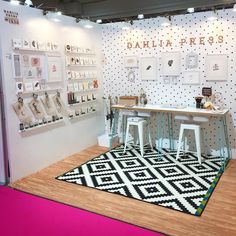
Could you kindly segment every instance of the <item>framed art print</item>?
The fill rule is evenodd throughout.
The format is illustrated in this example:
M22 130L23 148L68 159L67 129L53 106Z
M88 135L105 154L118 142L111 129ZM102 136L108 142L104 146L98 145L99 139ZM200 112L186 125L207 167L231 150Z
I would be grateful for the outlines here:
M166 53L162 53L162 75L165 76L179 76L180 74L180 53L178 52L164 52Z
M186 71L184 72L184 76L183 83L181 84L196 85L200 84L200 80L199 71Z
M48 56L48 82L61 82L62 80L62 70L61 57L59 56Z
M228 68L227 55L221 54L213 54L211 55L207 55L206 58L206 80L209 81L227 81Z
M144 57L140 58L140 74L141 80L156 80L157 78L157 62L155 57Z
M124 59L124 66L128 68L131 68L138 67L138 58L135 56L125 56Z
M198 54L197 54L193 52L192 52L186 55L186 68L189 69L194 69L198 67Z

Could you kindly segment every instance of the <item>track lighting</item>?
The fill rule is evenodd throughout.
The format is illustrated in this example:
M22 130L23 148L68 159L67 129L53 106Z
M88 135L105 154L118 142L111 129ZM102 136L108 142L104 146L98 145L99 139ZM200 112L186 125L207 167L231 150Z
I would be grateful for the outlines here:
M97 19L96 22L96 23L101 24L102 22L102 20L101 19Z
M11 4L16 6L20 5L20 1L15 0L11 0L10 2Z
M236 13L236 4L234 4L233 8L233 12L234 10Z
M33 6L33 4L31 0L25 0L24 5L28 6L30 6L28 7Z
M139 14L137 17L139 20L144 19L144 15L143 14Z
M188 8L187 11L189 13L194 13L195 11L195 9L193 8Z
M58 16L62 15L62 12L60 11L56 11L56 13Z

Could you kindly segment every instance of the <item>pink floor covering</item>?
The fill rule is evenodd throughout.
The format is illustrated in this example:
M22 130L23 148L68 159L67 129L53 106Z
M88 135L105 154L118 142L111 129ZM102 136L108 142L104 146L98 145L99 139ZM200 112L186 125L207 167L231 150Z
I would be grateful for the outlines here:
M76 208L28 194L6 187L0 186L0 235L3 236L66 236L132 236L161 236L161 234L141 228L116 220Z

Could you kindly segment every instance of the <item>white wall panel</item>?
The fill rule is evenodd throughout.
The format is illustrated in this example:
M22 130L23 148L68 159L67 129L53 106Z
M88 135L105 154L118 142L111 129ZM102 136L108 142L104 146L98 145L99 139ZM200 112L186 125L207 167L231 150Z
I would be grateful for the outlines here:
M146 91L149 103L158 104L174 104L195 106L195 102L194 97L200 95L202 87L207 86L212 86L213 92L221 92L224 98L225 106L231 110L227 118L231 148L236 149L236 72L236 46L235 42L236 38L236 13L230 9L226 10L217 11L218 16L218 20L210 23L207 19L209 12L172 16L172 25L168 27L161 27L161 17L145 20L135 21L130 30L121 30L121 23L109 24L103 27L102 38L102 44L105 61L103 68L104 86L105 95L110 94L114 96L129 95L138 95L141 88ZM158 61L158 81L142 81L140 77L140 72L139 68L134 69L136 77L135 82L130 82L127 77L130 69L124 67L123 60L125 56L135 55L139 57L156 57ZM228 80L215 82L206 81L205 64L205 58L207 54L226 54L228 58ZM161 56L162 52L177 52L181 52L181 74L175 79L165 79L161 75ZM200 85L183 85L183 79L184 71L186 71L185 64L186 55L191 52L198 53L199 59L199 66L193 71L199 71L200 75ZM205 125L207 141L212 149L217 150L216 139L216 135L214 127ZM128 48L126 43L131 42L134 46L137 41L141 46L143 41L149 41L149 47L135 48ZM196 38L196 45L188 43L181 45L180 42L183 37L188 41L192 38ZM160 46L161 40L165 42L170 39L172 46ZM154 135L156 135L155 117L152 123ZM204 37L205 45L199 43L199 37ZM221 35L223 36L223 42L219 43L216 39ZM178 129L176 129L174 134L176 139L178 135ZM212 39L208 37L214 37L214 43L210 43Z
M4 89L6 116L7 135L11 174L11 181L24 177L68 156L97 143L97 135L103 133L104 128L103 125L103 118L99 115L78 119L72 121L66 120L64 124L62 123L53 126L42 128L19 135L19 122L17 117L12 108L12 104L16 102L15 81L13 78L12 66L12 62L9 58L9 54L12 53L11 38L31 39L58 42L60 47L60 54L64 63L64 45L68 43L84 47L94 47L98 56L100 52L101 40L100 31L95 29L91 30L85 30L75 23L75 19L70 17L61 16L62 21L57 23L46 18L40 10L31 8L24 6L13 6L6 2L0 1L0 26L2 46L2 51L4 83ZM4 10L8 10L18 12L19 25L10 24L4 20ZM66 84L64 81L64 92L62 92L62 96L66 104ZM98 79L101 75L100 70L98 72ZM63 73L65 76L65 69Z

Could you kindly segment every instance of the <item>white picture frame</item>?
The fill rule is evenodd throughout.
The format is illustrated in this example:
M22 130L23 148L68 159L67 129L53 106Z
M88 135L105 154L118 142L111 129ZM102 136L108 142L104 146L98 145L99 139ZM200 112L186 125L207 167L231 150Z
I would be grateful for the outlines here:
M198 67L198 54L193 52L192 52L186 55L186 68L189 69L194 69Z
M206 80L209 81L227 81L228 69L228 59L226 54L209 54L211 55L206 55L205 64L206 68Z
M127 68L134 68L136 67L137 69L138 65L138 57L136 56L125 56L124 59L124 66Z
M48 55L47 59L48 67L48 74L47 79L48 83L53 82L61 82L62 80L62 63L61 58L60 56L52 55Z
M157 61L156 57L141 57L140 60L140 76L141 80L157 80Z
M199 71L185 71L184 74L183 80L182 84L187 85L199 85L200 83L200 75Z
M181 60L180 53L178 52L163 52L162 55L162 75L165 76L179 76L180 74L180 66Z

